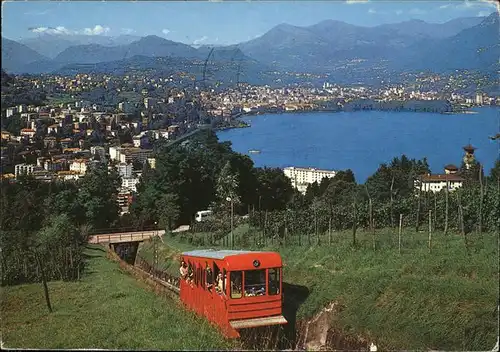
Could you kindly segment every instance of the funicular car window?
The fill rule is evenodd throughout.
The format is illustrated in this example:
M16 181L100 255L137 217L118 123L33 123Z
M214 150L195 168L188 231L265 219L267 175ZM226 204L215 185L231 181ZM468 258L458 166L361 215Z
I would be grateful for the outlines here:
M222 291L225 295L226 291L226 286L227 274L226 269L223 269L223 273L222 286Z
M280 286L280 268L271 268L273 269L269 269L268 278L269 276L269 295L277 295L281 292L279 292Z
M197 287L198 283L198 270L196 266L196 263L194 266L194 283Z
M194 279L194 275L193 266L190 260L188 263L188 278L190 281Z
M230 272L230 279L231 283L230 288L231 286L231 298L241 298L242 296L242 271L233 271L235 272Z
M260 269L258 270L249 270L245 271L244 289L245 295L250 297L253 296L260 296L266 294L266 280L265 269Z

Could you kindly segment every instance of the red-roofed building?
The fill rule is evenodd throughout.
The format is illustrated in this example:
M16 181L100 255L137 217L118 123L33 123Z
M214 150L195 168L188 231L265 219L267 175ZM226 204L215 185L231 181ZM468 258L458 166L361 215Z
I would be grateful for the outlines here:
M422 187L422 191L427 192L439 192L444 189L448 186L448 190L452 191L463 186L464 178L457 174L458 168L453 165L447 165L445 168L445 174L435 174L433 175L429 174L420 176L419 179L415 180L415 187L419 190L421 182Z

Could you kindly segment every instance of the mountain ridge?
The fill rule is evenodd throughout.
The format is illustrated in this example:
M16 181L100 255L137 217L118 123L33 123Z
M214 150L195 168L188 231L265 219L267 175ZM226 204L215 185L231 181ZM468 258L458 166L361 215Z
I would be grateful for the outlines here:
M497 52L492 42L496 39L492 29L498 25L498 14L494 13L487 17L467 17L459 18L440 24L434 24L419 20L402 21L396 24L385 24L373 27L358 26L335 20L325 20L310 26L302 27L283 23L274 27L260 37L238 44L214 47L209 60L231 62L235 61L259 63L263 66L272 67L276 70L289 70L315 72L329 72L341 69L345 70L351 68L368 70L375 67L379 70L396 69L447 69L446 63L449 58L445 55L434 55L433 51L446 49L454 53L452 67L476 68L482 65L491 66L492 56ZM2 59L2 68L15 73L48 73L72 64L99 64L118 61L136 56L185 58L205 61L212 49L209 45L196 48L187 44L172 41L156 35L150 35L144 37L124 36L123 40L134 40L127 44L108 46L100 44L87 44L68 47L53 58L41 55L35 51L26 56L26 50L33 50L24 45L10 40L10 57L5 56L2 48L2 58L6 57L6 65ZM488 54L482 54L480 59L474 58L474 53L482 45ZM16 50L23 53L24 60L15 63ZM473 35L480 35L480 40L473 40ZM465 48L462 56L460 49L461 45Z

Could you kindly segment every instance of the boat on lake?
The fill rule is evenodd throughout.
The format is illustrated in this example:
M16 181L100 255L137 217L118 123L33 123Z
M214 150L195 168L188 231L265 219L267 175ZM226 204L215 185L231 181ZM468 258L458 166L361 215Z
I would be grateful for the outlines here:
M254 154L258 154L262 152L259 150L249 150L249 153Z

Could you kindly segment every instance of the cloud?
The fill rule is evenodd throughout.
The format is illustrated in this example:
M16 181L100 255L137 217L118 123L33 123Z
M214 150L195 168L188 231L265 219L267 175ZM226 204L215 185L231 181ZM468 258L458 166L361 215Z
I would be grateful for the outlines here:
M427 12L421 9L414 8L407 12L411 15L423 15Z
M368 13L373 14L377 13L377 11L375 9L371 8L368 10Z
M164 35L168 35L171 31L168 29L163 29L162 32Z
M444 9L448 8L452 6L451 4L447 4L439 6L439 9Z
M491 8L492 7L497 8L497 2L492 0L478 0L472 1L466 0L456 5L455 8L461 10L465 10L470 9L474 7L487 7Z
M42 27L44 26L28 28L32 33L41 33L57 35L75 35L79 34L92 35L99 35L107 33L110 31L110 27L104 27L100 25L97 25L92 28L85 28L81 31L75 30L71 30L63 26L51 27Z
M58 34L67 35L76 34L76 33L68 29L63 26L59 26L57 27L35 27L29 28L30 31L34 33L41 33L54 34Z
M128 28L121 28L121 33L126 35L131 34L135 32L135 30Z
M345 3L348 4L354 4L365 3L369 2L369 0L346 0Z
M95 25L94 28L86 28L83 30L83 34L90 35L99 35L104 34L110 31L110 28L108 27L104 27L100 25Z
M195 40L194 40L193 44L195 45L199 45L207 40L209 38L206 36L202 36L204 37L199 38Z
M49 10L45 10L43 11L29 11L24 13L24 15L31 16L42 16L47 14L51 11Z

